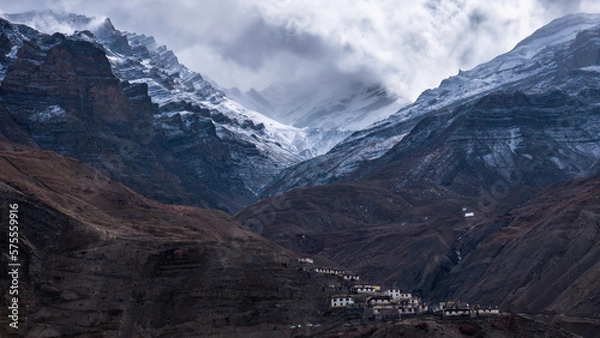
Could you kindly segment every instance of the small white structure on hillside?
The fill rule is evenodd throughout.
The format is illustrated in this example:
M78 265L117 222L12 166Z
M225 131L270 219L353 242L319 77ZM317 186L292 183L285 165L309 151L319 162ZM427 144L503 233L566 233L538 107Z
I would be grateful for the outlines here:
M330 306L333 308L348 307L346 306L354 305L354 299L352 296L344 295L335 295L337 296L332 296L330 299Z
M398 312L400 315L411 314L415 314L417 313L415 308L409 307L400 307L398 308Z
M375 295L375 296L368 297L366 302L368 306L373 307L375 306L388 305L393 303L393 300L391 296L387 295Z
M346 280L351 281L359 281L359 279L360 279L358 275L344 274L343 278Z
M410 293L399 290L391 289L393 290L388 290L384 291L384 295L388 295L392 297L395 300L408 300L412 299L412 294Z
M474 212L466 212L464 215L465 218L472 217L476 216L475 215Z
M444 308L442 311L443 318L458 317L476 317L477 313L475 309L467 308Z
M480 308L478 309L477 310L477 315L480 316L490 316L499 315L500 313L500 312L498 308Z
M312 263L314 263L313 259L307 258L298 258L298 261L302 263L314 264Z
M341 275L345 272L342 270L340 270L329 268L316 267L315 270L315 272L324 274L337 275Z
M351 290L356 293L375 293L381 289L380 286L365 284L357 284L352 287Z

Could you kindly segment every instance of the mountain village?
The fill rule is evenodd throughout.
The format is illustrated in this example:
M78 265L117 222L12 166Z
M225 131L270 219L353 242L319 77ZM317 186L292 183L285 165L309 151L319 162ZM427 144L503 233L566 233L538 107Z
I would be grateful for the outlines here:
M312 270L320 274L339 277L339 281L327 285L332 290L329 296L329 307L332 311L343 312L349 314L354 314L354 318L359 317L364 320L390 321L427 314L434 314L446 319L475 318L501 315L499 307L484 307L458 301L441 302L435 305L428 304L420 297L414 295L410 292L397 289L388 289L382 290L381 286L361 281L361 277L346 270L315 266L312 258L302 257L297 260L302 264L305 270ZM347 289L343 288L346 284Z

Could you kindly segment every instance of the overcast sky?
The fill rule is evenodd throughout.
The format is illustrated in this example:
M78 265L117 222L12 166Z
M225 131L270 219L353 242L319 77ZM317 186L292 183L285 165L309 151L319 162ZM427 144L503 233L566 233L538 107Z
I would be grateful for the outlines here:
M600 12L600 0L498 0L494 1L466 0L373 0L369 1L317 0L207 0L203 1L119 0L88 1L78 0L21 0L0 4L0 12L12 13L36 9L64 10L99 17L109 17L117 29L152 35L175 52L183 64L214 80L223 87L255 88L260 89L277 82L298 81L316 86L338 80L361 79L368 81L380 81L405 98L413 100L425 89L438 86L441 80L457 73L459 69L469 69L511 49L519 41L553 19L573 12Z

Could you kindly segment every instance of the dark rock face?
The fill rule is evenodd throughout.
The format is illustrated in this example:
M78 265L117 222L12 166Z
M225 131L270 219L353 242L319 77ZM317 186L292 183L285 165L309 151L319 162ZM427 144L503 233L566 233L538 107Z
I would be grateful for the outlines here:
M167 206L144 198L80 162L46 151L4 150L19 146L0 142L0 203L3 214L8 211L8 204L18 203L21 272L19 288L20 320L18 332L8 328L7 299L3 298L0 322L2 336L51 337L78 336L151 337L196 337L200 335L227 334L242 336L253 332L259 335L287 335L290 324L322 322L322 317L327 308L328 297L314 273L303 271L290 252L251 233L224 213L181 206ZM3 255L1 271L3 284L8 284L7 263ZM0 237L5 243L8 239L6 230Z
M258 234L296 252L320 257L359 274L366 280L381 283L387 287L408 290L427 296L436 287L443 277L458 261L454 243L464 225L461 211L462 205L469 205L469 199L442 188L433 188L429 186L416 186L402 189L390 188L391 184L387 182L368 181L349 184L335 184L297 189L262 201L242 210L235 217Z
M56 151L64 155L78 158L94 166L112 178L126 184L142 194L164 202L186 204L217 208L232 212L255 199L236 172L236 160L232 156L231 149L248 147L247 143L236 145L218 136L208 110L192 106L188 107L194 114L185 117L175 114L168 118L154 118L160 113L148 95L148 85L122 82L114 76L104 51L98 45L57 34L48 37L25 26L13 26L3 20L6 48L18 48L16 55L7 65L0 91L0 118L6 122L1 126L4 137L14 142ZM18 34L26 36L26 40L21 39L21 47L13 41ZM247 152L255 151L250 145Z
M120 81L113 76L109 64L104 55L103 51L88 42L67 40L64 36L57 34L50 37L45 37L43 44L51 45L45 48L34 42L24 41L23 46L18 50L16 62L9 67L2 83L2 94L8 94L35 97L48 97L59 98L65 108L75 113L73 117L80 119L88 118L93 116L107 122L127 122L131 120L129 103L121 87Z
M440 288L440 293L447 292L451 295L478 299L485 303L494 303L517 312L544 313L550 316L560 314L555 319L567 323L580 321L580 327L573 325L572 330L586 335L583 322L589 321L588 331L593 328L600 332L598 275L600 268L600 176L557 184L537 195L535 199L523 206L515 208L493 220L475 224L473 232L462 239L464 258L461 263L454 267Z

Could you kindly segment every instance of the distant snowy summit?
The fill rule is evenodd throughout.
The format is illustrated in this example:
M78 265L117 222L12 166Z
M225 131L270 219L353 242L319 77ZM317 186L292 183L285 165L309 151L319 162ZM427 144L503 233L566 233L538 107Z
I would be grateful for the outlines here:
M326 85L322 85L317 88L304 84L284 83L274 84L260 91L253 89L243 93L238 88L224 89L228 95L245 106L262 112L272 118L292 126L305 129L310 135L322 135L319 139L320 144L312 147L315 155L320 155L332 148L353 132L367 128L377 122L383 120L396 112L409 102L390 92L380 84L374 83L370 84L366 82L349 78L347 82L337 80Z
M237 88L225 89L225 92L245 105L287 124L302 128L306 127L311 128L335 129L355 131L368 127L374 123L388 117L409 102L390 92L383 85L349 78L347 82L335 80L315 88L309 85L286 83L273 84L260 91L253 89L243 93Z

